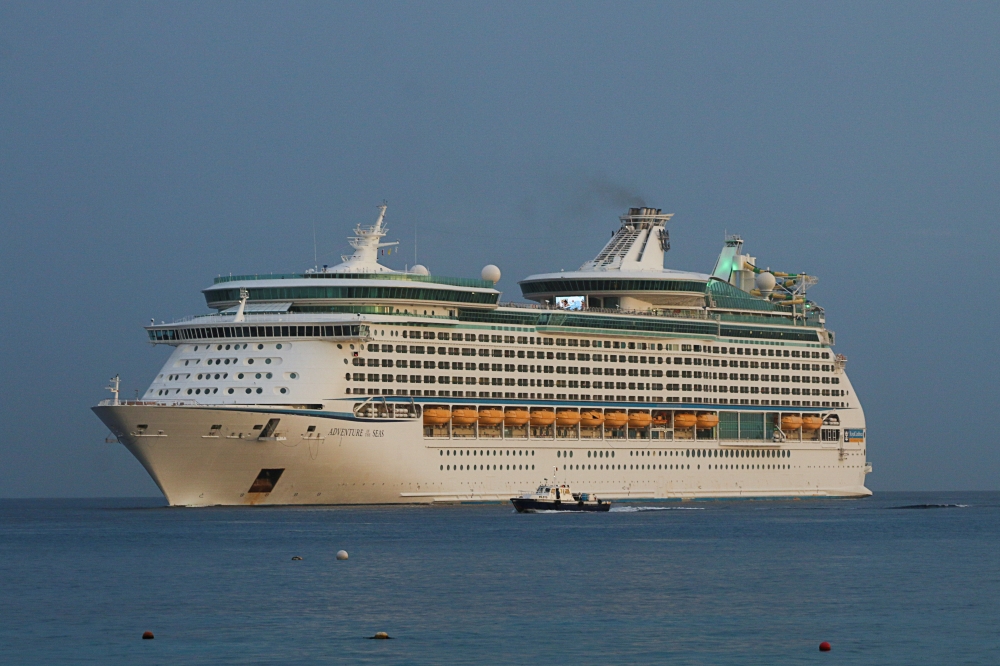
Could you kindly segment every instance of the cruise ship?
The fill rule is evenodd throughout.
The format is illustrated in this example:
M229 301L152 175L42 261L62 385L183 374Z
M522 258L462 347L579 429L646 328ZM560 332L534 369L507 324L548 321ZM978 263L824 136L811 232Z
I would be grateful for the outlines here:
M825 327L825 311L805 293L818 280L804 273L772 271L746 252L741 237L727 236L713 271L706 274L664 268L671 215L654 208L632 208L619 218L605 247L577 270L533 275L519 281L523 302L501 302L498 267L485 266L479 279L438 277L419 264L399 272L378 262L398 244L386 242L385 205L372 226L356 226L343 262L294 274L224 275L203 291L209 313L145 327L151 344L168 348L170 355L140 400L119 400L116 378L109 387L115 395L92 408L113 434L143 465L171 506L503 502L550 476L608 500L675 500L867 496L866 425L862 407L845 371L846 358L834 352L835 335Z

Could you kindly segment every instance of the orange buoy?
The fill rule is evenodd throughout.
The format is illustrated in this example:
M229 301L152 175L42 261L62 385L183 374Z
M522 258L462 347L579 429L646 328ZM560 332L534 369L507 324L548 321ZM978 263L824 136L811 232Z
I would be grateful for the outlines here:
M551 425L555 422L556 418L555 412L550 409L536 409L531 411L530 416L530 424L533 426L547 426Z
M820 643L819 648L820 651L831 651L831 644L825 641Z
M149 631L145 631L142 635L142 639L146 640L150 639L154 639L154 635L153 633Z
M649 412L645 411L633 411L629 413L628 424L630 428L639 429L648 427L652 421L652 418Z
M423 424L429 426L442 425L447 424L451 417L451 413L449 409L445 407L430 407L425 409L423 415Z
M457 407L452 412L452 423L455 425L471 425L477 422L479 417L478 412L475 408L467 407Z
M822 426L822 418L814 415L802 417L802 430L811 431L819 430Z
M569 427L577 425L581 420L581 416L578 411L566 409L568 410L559 410L556 414L556 424L561 427Z
M675 427L682 428L687 428L694 427L697 423L697 418L695 414L691 413L677 413L674 418Z
M628 422L628 416L626 412L622 411L607 411L605 414L605 426L612 428L617 428L624 427Z
M696 418L697 429L711 429L718 425L719 421L719 418L717 414L707 412L698 414Z
M786 415L781 418L781 428L783 431L796 430L802 427L803 421L801 417L796 415Z
M605 417L603 413L597 410L587 410L580 413L580 422L583 427L597 427L601 425L605 422Z
M503 423L504 419L504 414L502 410L498 408L480 408L478 414L478 421L481 426L494 426Z
M514 408L508 409L504 412L504 424L508 426L522 426L528 423L529 419L529 413L527 409Z

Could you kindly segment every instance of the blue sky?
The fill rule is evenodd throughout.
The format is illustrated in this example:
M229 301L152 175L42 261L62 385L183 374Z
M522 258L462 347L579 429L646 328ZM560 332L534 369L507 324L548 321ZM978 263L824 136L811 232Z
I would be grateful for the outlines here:
M1000 489L1000 461L990 420L997 411L998 276L990 271L998 248L1000 125L1000 6L990 3L87 3L6 2L0 6L0 245L8 306L0 339L0 408L6 432L0 446L0 496L156 495L155 486L121 446L104 444L105 430L90 411L111 374L120 373L129 392L147 387L166 354L145 344L141 324L205 311L201 290L219 273L298 271L312 265L314 228L321 263L335 263L354 224L373 221L376 203L388 199L390 235L404 243L397 264L412 263L414 233L420 262L441 275L476 276L486 262L500 265L505 298L520 299L516 280L533 272L575 268L598 251L626 206L640 201L674 213L669 267L709 272L726 233L740 233L762 266L808 272L821 279L810 295L823 306L868 418L872 489Z

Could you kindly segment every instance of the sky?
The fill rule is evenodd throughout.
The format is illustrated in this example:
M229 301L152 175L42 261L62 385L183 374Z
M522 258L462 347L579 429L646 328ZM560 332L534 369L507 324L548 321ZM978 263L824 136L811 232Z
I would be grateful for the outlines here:
M1000 489L1000 454L991 421L998 409L998 275L990 272L1000 238L1000 5L995 3L847 2L359 2L32 2L0 2L0 248L7 308L0 337L0 497L158 495L155 485L121 445L104 443L107 431L88 408L110 395L101 387L117 372L129 397L149 386L169 350L148 345L142 324L207 312L201 291L219 274L298 271L339 260L352 226L374 222L378 202L388 201L389 240L401 240L401 251L385 262L396 269L418 261L437 275L476 277L488 262L501 267L503 300L522 300L516 281L532 273L575 268L598 252L628 206L642 203L674 213L667 267L710 272L726 233L739 233L761 266L819 276L809 296L822 305L867 418L872 490Z

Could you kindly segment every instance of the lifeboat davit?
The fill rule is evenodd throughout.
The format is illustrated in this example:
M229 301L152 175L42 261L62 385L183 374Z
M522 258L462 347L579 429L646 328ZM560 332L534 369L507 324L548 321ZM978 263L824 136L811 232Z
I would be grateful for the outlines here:
M533 426L550 426L555 422L556 418L555 412L549 409L538 409L531 411L530 417L530 424Z
M697 418L695 414L691 413L676 413L674 419L675 427L682 428L687 428L694 427L697 423Z
M781 429L784 431L789 431L796 430L802 427L803 423L803 419L799 416L793 415L787 415L782 417L781 422Z
M713 413L701 413L697 415L697 429L711 429L718 425L719 421L718 415Z
M574 410L561 410L556 413L556 425L562 427L569 427L577 425L581 420L581 414Z
M423 424L430 426L438 426L447 424L451 417L451 413L449 409L445 407L431 407L424 410L423 415Z
M823 424L822 417L811 415L802 417L802 430L811 431L819 430Z
M580 422L583 427L598 427L605 422L605 415L601 412L596 410L582 411L580 417Z
M670 425L670 414L667 412L653 412L653 418L652 423L654 427L666 427Z
M628 423L629 427L632 428L639 429L648 427L652 423L652 418L649 412L645 411L634 411L629 414Z
M530 417L527 409L509 409L505 411L503 420L505 425L510 426L522 426L528 423Z
M627 413L623 411L609 411L605 413L605 426L613 428L618 428L626 426L629 419Z
M467 407L458 407L452 410L452 423L455 425L472 425L478 421L478 412L475 408Z
M504 412L498 408L480 408L478 414L478 424L484 426L493 426L498 425L504 422Z

